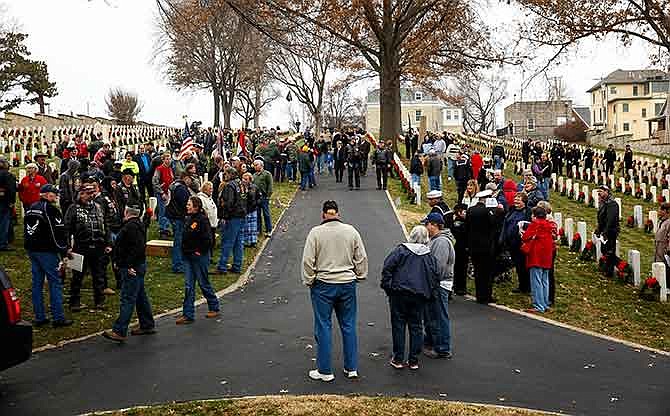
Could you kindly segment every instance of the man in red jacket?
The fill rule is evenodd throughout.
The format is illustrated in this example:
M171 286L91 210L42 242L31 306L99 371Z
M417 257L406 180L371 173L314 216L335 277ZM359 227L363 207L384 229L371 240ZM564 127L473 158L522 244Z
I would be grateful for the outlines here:
M522 243L521 250L526 256L526 266L529 271L531 283L532 307L526 312L535 313L545 313L549 307L549 271L552 267L553 254L554 250L554 236L556 233L556 224L552 221L546 219L547 214L545 209L541 207L535 207L532 211L532 221L522 236Z
M20 181L18 189L19 198L21 201L25 210L29 209L32 204L40 200L40 190L42 186L48 183L45 178L37 173L38 169L36 163L30 163L26 165L27 175Z

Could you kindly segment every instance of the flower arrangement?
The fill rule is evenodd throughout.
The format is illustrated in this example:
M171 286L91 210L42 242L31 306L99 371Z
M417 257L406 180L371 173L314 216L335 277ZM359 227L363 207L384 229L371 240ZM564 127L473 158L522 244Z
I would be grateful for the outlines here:
M651 233L653 230L653 221L649 219L648 218L645 222L644 227L644 232L647 233Z
M660 205L661 204L665 202L666 202L666 198L662 195L660 195L657 197L657 201Z
M642 189L643 188L639 187L636 189L635 196L637 199L641 199L643 195Z
M588 202L588 206L591 207L595 207L595 202L594 198L590 198Z
M573 199L574 191L574 189L570 188L567 193L567 196L569 199Z
M617 192L624 192L624 187L622 183L620 181L618 184L617 182L616 188L615 188Z
M599 258L598 263L598 268L601 273L604 274L606 273L606 267L607 259L606 255L603 255Z
M581 248L581 237L579 233L575 233L573 237L572 242L570 246L570 251L573 252L579 252Z
M644 199L647 202L651 202L652 198L652 196L651 192L647 192Z
M560 241L560 245L563 246L568 246L569 244L564 228L560 228L558 233L559 235Z
M662 178L660 182L660 185L662 189L668 189L668 182L666 178Z
M659 300L660 290L661 289L660 284L654 276L650 276L642 282L639 288L639 297L646 300L655 301Z
M632 195L632 189L630 185L626 185L625 187L624 194L627 195Z
M633 270L630 264L623 260L621 260L617 263L615 272L616 272L617 279L623 283L633 283Z
M636 227L635 226L635 220L633 216L629 216L627 219L626 223L627 227L632 228Z
M583 203L585 200L585 193L582 191L580 191L577 198L578 202L579 202Z
M579 258L583 261L591 261L594 259L595 255L595 247L592 241L588 241L585 246L584 250L582 250L582 251Z

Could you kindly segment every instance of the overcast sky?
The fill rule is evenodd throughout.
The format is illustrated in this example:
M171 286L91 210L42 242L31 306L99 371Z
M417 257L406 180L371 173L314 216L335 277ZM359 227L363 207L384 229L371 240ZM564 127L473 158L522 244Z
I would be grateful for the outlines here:
M140 118L146 121L174 126L183 126L183 115L189 115L189 120L201 120L206 126L213 122L211 98L206 92L178 92L170 88L162 78L159 69L151 61L153 45L155 0L107 0L111 7L102 0L4 0L10 13L18 22L23 32L29 34L27 43L34 59L45 60L48 64L51 79L57 82L59 95L51 100L50 113L85 114L105 116L104 96L110 87L121 87L137 92L145 105ZM555 67L550 75L562 77L574 102L589 105L586 90L600 78L617 69L644 69L649 67L646 48L638 42L625 49L613 40L604 42L586 41L578 51L569 55L569 62ZM493 0L485 18L503 31L510 29L518 13L514 7ZM283 98L275 103L262 120L262 125L286 127L288 120L288 105ZM509 82L507 98L497 112L502 115L502 108L514 101L514 94L519 95L522 75L519 67L504 70ZM544 98L547 93L541 81L524 92L524 100ZM18 111L29 115L38 111L37 106L23 106ZM361 93L376 86L371 84L356 89ZM502 125L502 116L497 122Z

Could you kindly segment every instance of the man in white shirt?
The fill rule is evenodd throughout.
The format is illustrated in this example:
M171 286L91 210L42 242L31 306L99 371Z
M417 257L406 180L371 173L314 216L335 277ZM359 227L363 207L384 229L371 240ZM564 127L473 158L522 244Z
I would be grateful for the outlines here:
M344 373L347 378L357 378L358 355L357 348L356 319L357 314L356 281L366 279L368 272L368 261L364 245L359 233L353 226L343 223L340 219L337 203L331 200L324 202L322 212L322 223L311 230L307 237L303 253L303 281L310 289L315 325L315 337L317 345L317 369L309 371L309 378L329 382L334 379L331 363L332 337L332 312L335 311L342 334L344 365Z

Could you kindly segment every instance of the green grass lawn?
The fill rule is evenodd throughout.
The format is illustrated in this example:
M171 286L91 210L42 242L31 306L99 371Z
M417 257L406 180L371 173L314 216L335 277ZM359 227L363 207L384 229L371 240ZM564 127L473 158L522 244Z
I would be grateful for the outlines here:
M55 344L61 341L76 338L110 328L119 312L119 300L117 295L107 297L107 310L102 312L86 308L78 313L70 313L66 306L66 316L76 321L72 327L55 329L48 326L34 329L34 348L50 344ZM156 315L178 307L183 303L183 275L171 273L171 258L149 257L145 283L152 306L153 312ZM32 279L30 269L30 262L23 247L23 238L22 223L15 228L17 239L12 245L17 250L0 254L0 262L8 273L19 295L24 319L31 320L33 316L31 297ZM275 184L271 207L272 216L274 223L292 200L297 187L294 183ZM233 274L217 275L211 272L210 278L215 291L221 290L238 280L239 275ZM93 297L90 275L84 277L84 287L82 291L82 303L92 307ZM258 252L258 248L245 248L243 270L247 269ZM158 238L157 222L153 222L149 230L149 240ZM68 273L64 288L64 301L66 304L69 294L70 274ZM110 268L108 268L108 278L114 283L114 278ZM48 307L48 291L45 287L45 307ZM218 260L218 251L215 251L214 260ZM259 247L264 237L259 236ZM210 272L214 270L215 265L211 265Z
M543 412L518 409L430 400L412 399L327 396L307 396L303 397L284 396L280 397L265 397L236 400L199 401L133 409L123 412L112 412L104 414L119 416L160 416L164 415L183 416L249 416L253 415L276 416L294 416L301 415L324 416L375 416L379 415L438 416L537 416L549 414Z
M670 350L670 304L641 300L638 296L637 288L602 277L598 271L596 262L585 262L578 259L578 254L569 252L568 247L560 247L556 264L556 305L546 317L578 327L664 350ZM646 234L640 229L626 228L624 216L620 238L621 257L627 259L628 249L638 249L641 254L641 279L646 278L650 274L654 248L653 235ZM552 191L550 198L553 210L562 213L564 219L572 217L575 221L575 233L577 221L586 221L589 238L597 223L595 210ZM417 224L430 209L425 203L420 207L410 205L398 179L389 182L389 190L395 202L400 198L399 214L408 229ZM530 306L529 296L512 293L512 289L516 287L516 281L494 285L494 294L499 304L522 310ZM457 199L454 182L446 180L446 171L443 177L443 191L448 205L453 206ZM632 201L639 201L632 197L623 198L624 213L628 205L632 214ZM474 294L474 281L468 280L469 292ZM506 177L518 180L509 168L506 172ZM427 191L427 181L424 174L422 190Z

